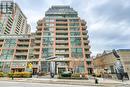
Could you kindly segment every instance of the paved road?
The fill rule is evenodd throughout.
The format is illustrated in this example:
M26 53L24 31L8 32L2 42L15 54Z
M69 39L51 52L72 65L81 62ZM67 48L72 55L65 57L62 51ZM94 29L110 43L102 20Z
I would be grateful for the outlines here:
M83 86L75 85L71 85L57 84L52 84L38 83L34 83L20 82L14 82L4 81L0 81L0 87L98 87L96 86Z

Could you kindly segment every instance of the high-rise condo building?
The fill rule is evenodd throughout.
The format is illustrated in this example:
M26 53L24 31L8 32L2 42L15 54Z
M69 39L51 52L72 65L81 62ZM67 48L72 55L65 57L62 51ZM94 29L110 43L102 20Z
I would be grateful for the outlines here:
M42 61L40 65L42 71L44 71L48 72L48 63L46 59L47 59L50 57L57 57L53 60L56 61L56 72L58 73L69 70L75 72L80 72L91 73L93 72L92 65L92 60L90 57L90 47L88 37L88 33L87 29L86 22L79 17L77 12L72 8L69 6L52 6L52 7L48 9L45 13L45 17L37 22L37 29L35 39L35 45L34 51L38 50L38 54L37 52L34 54L36 58L37 58Z
M27 29L26 31L27 25L28 27L27 23L27 19L17 4L12 1L0 1L0 34L26 34L31 32ZM9 7L13 9L10 9L11 13L8 12L9 8L7 7L11 6ZM3 12L4 11L6 12Z

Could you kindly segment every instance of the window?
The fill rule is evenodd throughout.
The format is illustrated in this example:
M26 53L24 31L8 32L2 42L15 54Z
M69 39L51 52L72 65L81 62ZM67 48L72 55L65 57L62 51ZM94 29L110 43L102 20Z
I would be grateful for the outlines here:
M73 26L79 26L79 23L71 23L68 25Z
M81 29L78 27L70 27L70 31L79 31Z
M43 29L46 31L54 31L54 28L47 27Z
M82 48L71 48L72 53L71 51L72 58L73 57L78 58L79 57L83 57L82 50Z
M43 40L43 45L46 46L52 46L53 44L54 38L50 37L44 37Z
M4 64L5 63L0 61L0 68L1 72L2 70Z
M69 19L70 22L79 22L79 19Z
M52 32L44 32L43 35L46 36L53 36L55 34Z
M10 62L5 62L5 64L4 68L10 68Z
M55 25L52 23L45 23L45 26L50 27Z
M43 50L43 58L47 58L53 56L53 49L51 48L43 48L42 52Z
M0 59L8 59L6 60L13 58L13 56L14 50L10 49L12 50L8 50L4 49L3 51L2 49L2 56L1 54Z
M3 51L2 49L2 54L9 54L10 55L11 53L11 56L14 52L14 50L8 50L4 49Z
M80 36L80 32L71 32L71 34L70 32L71 36Z
M70 38L71 42L71 46L81 46L81 38L79 37L72 37Z
M52 19L48 19L50 18L46 19L45 18L45 22L54 22L56 20Z
M10 48L15 47L16 43L16 39L6 39L5 42L4 47L5 47L9 48L10 46Z

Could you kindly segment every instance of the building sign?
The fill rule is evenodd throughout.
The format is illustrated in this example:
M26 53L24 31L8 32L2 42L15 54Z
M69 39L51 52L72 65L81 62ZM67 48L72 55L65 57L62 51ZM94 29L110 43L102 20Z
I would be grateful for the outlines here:
M28 65L29 69L32 69L33 66L32 63L29 63Z
M7 1L3 0L5 1L0 1L0 10L1 14L13 14L14 10L14 2L12 1Z

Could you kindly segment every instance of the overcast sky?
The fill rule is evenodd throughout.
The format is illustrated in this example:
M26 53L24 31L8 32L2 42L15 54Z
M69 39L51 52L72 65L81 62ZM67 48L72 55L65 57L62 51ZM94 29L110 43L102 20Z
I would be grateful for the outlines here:
M100 53L104 51L102 50L121 49L129 49L130 47L130 0L15 0L18 4L28 19L28 22L31 26L33 33L36 29L36 22L40 19L42 19L45 15L45 11L50 7L53 5L69 5L76 10L81 18L86 20L87 22L89 38L91 47L91 51L93 55L96 55L96 53Z

